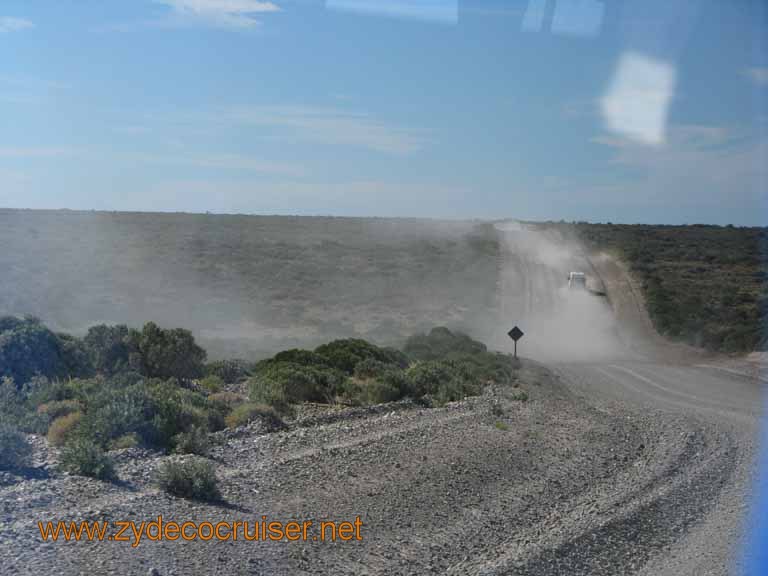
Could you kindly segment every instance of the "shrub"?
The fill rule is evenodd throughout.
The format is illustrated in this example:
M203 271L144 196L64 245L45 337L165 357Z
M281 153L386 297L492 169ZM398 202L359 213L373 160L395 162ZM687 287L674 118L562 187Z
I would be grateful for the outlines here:
M209 441L207 431L201 427L193 426L189 431L178 434L174 437L174 451L183 454L195 454L203 456L207 455L209 448Z
M174 381L149 380L124 388L115 388L109 385L109 381L86 399L84 416L81 425L81 433L104 448L114 439L127 434L136 434L145 444L166 448L173 447L175 435L188 431L194 426L208 429L208 406L204 395L181 387Z
M21 386L37 374L52 378L66 375L66 364L62 358L60 344L57 336L35 318L20 319L13 317L0 318L0 326L6 329L0 331L0 377L5 376L13 379L17 386Z
M342 396L353 403L360 405L369 405L395 401L409 395L413 395L413 391L407 378L403 371L390 365L383 365L383 371L362 369L356 371L360 374L377 373L376 377L361 378L357 377L348 379L342 390Z
M206 501L217 501L221 498L213 465L202 458L182 461L168 461L160 465L157 475L158 484L163 490L172 495L184 498Z
M458 361L427 361L417 363L408 370L406 375L413 389L413 393L416 398L427 396L431 397L437 405L443 405L448 402L462 399L467 396L477 394L482 390L472 366L466 363Z
M509 429L509 425L504 422L500 421L495 421L494 425L498 430L503 431L508 431Z
M2 422L17 424L23 419L25 411L24 399L22 394L11 377L4 376L0 376L0 417L2 417Z
M409 337L403 349L405 354L411 359L424 361L445 359L458 355L471 356L486 353L487 349L485 345L460 332L453 332L444 327L436 327L431 330L428 335L418 334Z
M117 450L135 447L140 444L140 439L137 434L133 433L129 433L118 437L113 440L109 444L109 450Z
M273 406L282 412L286 412L290 404L309 401L314 402L329 402L333 400L340 385L344 381L344 376L336 370L322 366L308 366L286 362L274 362L263 365L249 381L249 397L254 402L268 404Z
M56 336L58 340L59 347L59 351L63 366L63 374L69 377L88 377L93 375L94 369L84 341L68 334L62 333L57 333Z
M146 390L149 397L149 412L152 425L152 434L146 439L151 443L161 446L168 447L173 445L173 437L182 432L188 431L193 427L207 428L208 424L207 403L204 395L180 387L171 381L164 382L156 380L146 384Z
M129 337L131 348L138 353L140 367L143 374L152 378L168 379L170 378L187 379L197 378L203 375L206 352L196 344L192 335L187 329L162 329L152 322L147 322L141 331L132 330Z
M435 394L442 383L450 380L453 376L453 372L450 365L446 362L434 361L427 361L423 362L418 362L408 369L406 375L412 387L416 397Z
M274 362L283 362L297 364L304 366L330 367L328 360L324 356L312 351L301 349L291 349L277 353L272 360Z
M234 384L250 376L250 371L247 364L244 360L234 359L216 361L206 364L205 369L206 376L215 376L219 378L226 384Z
M24 436L19 431L7 424L0 424L0 469L4 470L23 467L28 463L32 453L32 448Z
M103 447L107 446L113 440L127 434L136 434L149 441L153 439L151 418L151 407L149 394L142 385L125 388L114 388L106 384L90 394L85 401L85 412L80 429L82 434Z
M414 396L414 390L412 385L406 375L406 372L400 369L388 369L376 379L398 390L400 398L408 396Z
M284 422L274 408L268 405L253 403L246 403L236 406L225 419L227 427L233 428L245 425L255 420L260 420L266 425L268 430L274 430L284 427Z
M461 400L468 396L475 395L480 392L480 387L460 377L454 377L447 381L441 382L433 397L435 402L439 407L449 402Z
M97 372L107 375L111 375L128 369L131 350L130 332L127 326L123 325L110 326L101 324L89 328L83 340L84 346L92 365Z
M79 401L71 399L54 401L38 405L36 410L39 414L47 416L52 421L56 419L81 410L81 405Z
M352 375L357 364L362 361L368 359L376 360L386 364L393 364L400 367L407 367L407 360L400 351L389 348L380 348L362 339L340 339L320 346L314 350L319 355L323 356L331 367L341 371L348 375Z
M83 416L81 412L77 411L55 419L49 426L47 437L50 443L56 446L63 446L67 441L77 430Z
M226 423L225 419L236 405L244 403L247 399L243 396L236 393L226 391L209 395L207 399L208 426L211 431L215 431L220 430L226 427Z
M218 376L214 375L210 375L203 378L200 382L200 386L211 394L220 392L224 386L224 381Z
M392 366L390 365L372 358L367 358L357 363L354 368L354 377L360 379L364 379L375 378L381 375Z
M62 452L60 460L60 467L64 470L76 474L104 480L110 480L115 478L113 462L104 452L100 446L89 439L78 435L71 441L66 444Z
M237 393L226 391L208 395L207 399L209 404L221 404L226 406L230 409L238 404L245 402L246 398L242 395Z
M356 381L353 385L351 392L351 399L355 404L366 405L371 405L389 402L397 400L401 397L400 391L390 383L374 379L365 381Z

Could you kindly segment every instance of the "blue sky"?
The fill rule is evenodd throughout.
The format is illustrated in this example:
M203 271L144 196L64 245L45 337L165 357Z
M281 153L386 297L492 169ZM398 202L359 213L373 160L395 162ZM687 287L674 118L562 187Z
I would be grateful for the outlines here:
M241 0L4 0L0 6L0 207L166 211L552 219L628 222L768 224L768 195L766 191L768 59L766 53L767 10L761 2L662 2L574 0L503 2L432 0L329 0L304 2Z

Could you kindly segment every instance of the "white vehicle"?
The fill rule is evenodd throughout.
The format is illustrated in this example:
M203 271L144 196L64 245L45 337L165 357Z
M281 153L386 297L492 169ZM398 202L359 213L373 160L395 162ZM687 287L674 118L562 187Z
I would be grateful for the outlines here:
M582 290L587 290L586 279L586 275L582 272L570 272L568 278L568 286L569 290L577 289Z

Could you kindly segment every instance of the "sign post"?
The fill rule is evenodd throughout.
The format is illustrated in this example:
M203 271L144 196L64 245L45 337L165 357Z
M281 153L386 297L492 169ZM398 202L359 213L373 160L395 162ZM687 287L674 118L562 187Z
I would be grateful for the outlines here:
M508 332L508 336L514 341L514 357L517 358L517 342L524 334L522 330L519 327L515 326Z

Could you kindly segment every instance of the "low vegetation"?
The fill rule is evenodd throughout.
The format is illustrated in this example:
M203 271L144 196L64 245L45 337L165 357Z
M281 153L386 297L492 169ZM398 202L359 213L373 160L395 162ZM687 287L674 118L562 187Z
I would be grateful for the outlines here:
M225 419L226 427L233 428L246 425L256 420L261 421L268 430L276 430L282 428L284 425L283 421L277 412L273 407L263 404L247 402L235 406Z
M221 499L214 467L212 463L203 459L195 458L182 461L167 461L160 465L157 474L157 480L160 487L168 493L174 496L196 500L207 501L217 501Z
M659 332L671 338L713 350L725 352L745 352L768 349L768 276L768 228L714 227L709 225L671 226L597 224L579 223L574 225L577 233L591 247L611 252L623 259L640 282L650 316Z
M198 426L194 426L187 431L179 433L174 437L173 442L175 452L183 454L194 454L202 456L207 456L209 449L209 441L207 429Z
M97 443L85 437L79 436L74 441L67 443L62 451L59 464L62 469L71 473L103 480L111 480L115 478L114 466L111 459Z
M487 383L511 383L515 367L510 357L487 351L484 345L460 333L441 328L410 337L403 350L378 346L361 339L337 339L312 350L290 349L250 366L239 360L204 363L205 354L188 332L178 329L163 329L149 322L140 332L123 326L95 326L82 339L52 333L35 318L0 319L0 326L5 328L0 369L0 416L3 422L2 440L3 466L16 466L24 460L24 432L46 434L50 443L62 449L61 468L70 472L102 479L115 478L109 451L140 445L178 454L208 455L210 433L227 427L235 428L259 421L267 432L284 428L284 418L292 415L296 405L306 402L369 405L409 398L436 407L480 392ZM164 473L166 489L182 496L207 498L212 489L205 479L211 472L196 460L192 464L175 464ZM18 365L13 358L37 358L34 370Z
M31 447L22 433L21 433L11 425L0 423L0 470L5 470L23 467L28 464L32 451Z

